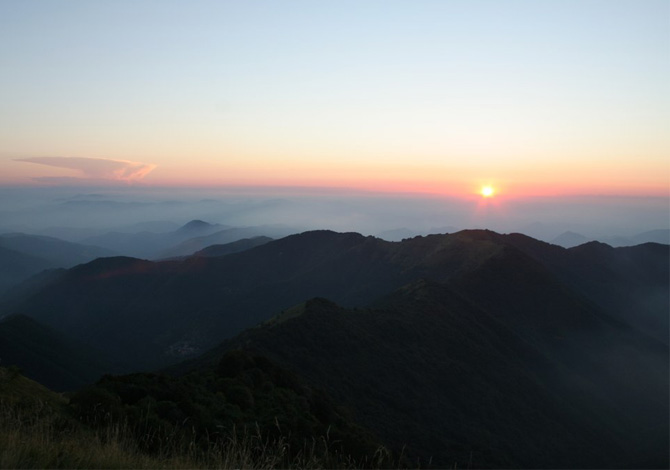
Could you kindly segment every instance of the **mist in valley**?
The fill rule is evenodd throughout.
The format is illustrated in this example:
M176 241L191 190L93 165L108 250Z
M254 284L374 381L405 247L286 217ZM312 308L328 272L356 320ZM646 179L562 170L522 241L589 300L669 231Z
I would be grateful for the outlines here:
M153 188L130 185L126 187L0 187L0 360L20 366L27 376L57 391L79 390L70 406L80 406L89 393L115 397L103 411L132 420L134 409L156 400L155 418L171 424L176 412L205 441L235 420L232 429L265 420L264 435L279 427L293 431L296 412L265 415L265 408L249 404L285 397L286 383L258 383L259 364L280 381L275 362L354 411L363 432L369 429L394 452L441 467L473 459L473 466L574 468L623 466L661 468L667 465L668 237L668 201L662 198L590 197L520 199L372 193L298 188ZM239 407L244 416L207 408L200 420L176 392L165 392L166 384L178 384L198 407ZM340 421L335 434L353 439L352 425ZM317 421L330 430L332 416ZM125 391L137 389L141 402Z
M544 197L529 199L496 198L485 200L476 195L466 199L432 195L372 193L339 189L322 190L311 188L161 188L130 186L122 187L0 187L0 233L19 232L51 236L75 242L108 232L170 232L195 219L229 227L278 226L294 233L317 229L328 229L341 232L353 231L392 240L433 233L449 233L464 229L488 229L503 233L519 232L550 243L562 235L607 242L614 246L636 244L635 236L655 230L653 241L667 242L667 231L670 224L667 198L600 196Z

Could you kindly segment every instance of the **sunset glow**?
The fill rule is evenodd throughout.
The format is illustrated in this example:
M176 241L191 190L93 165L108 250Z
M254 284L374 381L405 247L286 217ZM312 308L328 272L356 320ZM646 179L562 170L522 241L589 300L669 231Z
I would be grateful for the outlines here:
M73 466L173 467L378 467L497 468L668 468L668 417L670 229L670 0L0 0L0 379L12 403L0 405L18 449L0 453L7 469L26 466L24 460L52 463L55 449L64 447ZM106 427L129 429L101 448L96 415ZM54 405L25 408L33 393ZM56 435L61 421L69 423L62 439ZM34 450L35 436L50 444Z
M492 197L494 194L494 188L490 186L483 186L481 190L481 195L486 198Z
M236 187L241 186L339 188L384 193L422 193L467 198L591 195L667 196L670 189L667 128L669 62L667 58L667 3L653 1L627 2L530 1L512 2L426 1L389 3L344 1L326 5L316 2L298 6L281 2L169 2L157 9L152 2L129 3L73 1L54 7L50 1L2 2L0 22L5 40L0 42L0 57L8 72L0 78L4 102L0 114L0 185L107 185L155 187Z

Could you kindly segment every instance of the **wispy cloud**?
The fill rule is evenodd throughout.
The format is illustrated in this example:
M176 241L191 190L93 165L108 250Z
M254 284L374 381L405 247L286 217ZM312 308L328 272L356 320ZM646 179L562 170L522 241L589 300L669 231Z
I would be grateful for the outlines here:
M82 178L89 179L119 181L124 181L128 182L140 180L153 170L157 166L152 164L122 160L103 159L82 157L31 157L27 158L13 159L16 161L33 163L50 166L75 170L81 172Z

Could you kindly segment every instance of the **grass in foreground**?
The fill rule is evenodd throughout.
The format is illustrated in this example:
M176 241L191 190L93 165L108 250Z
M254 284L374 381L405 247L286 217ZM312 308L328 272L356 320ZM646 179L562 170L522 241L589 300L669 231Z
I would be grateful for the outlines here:
M364 462L357 462L332 450L327 436L304 443L301 449L290 448L290 440L282 436L272 439L262 437L260 429L235 431L227 435L204 441L185 425L179 429L140 431L126 422L109 419L104 423L90 426L74 418L67 408L67 399L22 376L15 371L0 368L0 468L65 468L76 469L169 468L173 469L218 468L222 469L243 468L253 469L288 468L333 468L380 467L389 457L383 448Z

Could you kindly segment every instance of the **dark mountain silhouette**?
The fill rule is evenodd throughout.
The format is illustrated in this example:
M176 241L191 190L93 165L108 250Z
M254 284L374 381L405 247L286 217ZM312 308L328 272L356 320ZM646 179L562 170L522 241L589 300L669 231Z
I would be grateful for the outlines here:
M290 236L240 252L216 257L195 256L179 261L153 262L124 257L104 258L26 284L3 304L2 312L26 314L89 345L99 347L120 361L132 362L131 371L160 367L194 356L228 338L220 347L172 369L172 373L215 367L225 350L245 349L280 362L355 411L357 419L397 451L406 445L406 455L437 466L610 468L615 467L668 467L668 246L653 243L621 249L594 242L567 250L520 234L503 235L482 229L389 242L359 234L316 231Z
M233 466L245 468L397 468L404 461L389 454L377 437L354 421L349 410L339 405L324 391L310 386L299 377L265 358L235 351L225 355L214 368L178 377L152 373L140 373L122 376L106 375L94 384L72 393L56 393L25 377L14 367L0 367L0 407L4 446L0 450L5 468L106 468L113 466L124 468L229 468Z
M670 256L670 246L652 243L629 247L614 248L601 242L591 242L566 250L533 239L520 234L513 234L506 237L507 242L527 253L543 264L564 283L602 307L604 311L668 344L668 334L669 322L668 315L670 274L668 268Z
M0 234L0 247L1 247L44 259L54 264L50 267L63 267L68 268L79 264L88 262L96 258L115 255L113 251L98 246L68 242L56 238L18 233Z
M616 468L666 468L668 461L668 404L667 347L608 317L579 296L573 295L541 265L514 249L507 248L472 271L443 284L419 279L388 296L371 309L346 309L324 299L314 299L282 313L264 325L249 330L198 359L175 368L172 372L211 367L226 350L239 348L267 356L292 369L354 409L362 424L376 432L393 449L404 448L411 460L419 459L440 467L463 466L509 468Z
M182 256L188 256L209 246L231 243L238 240L263 236L267 236L275 238L280 238L297 232L293 228L281 226L259 226L257 227L241 227L229 228L204 236L193 237L166 249L157 254L156 258L168 258Z
M648 231L635 235L631 238L631 242L627 245L634 245L646 243L651 243L670 244L670 229L660 229Z
M459 231L459 229L453 226L443 226L439 227L433 227L428 230L409 229L405 227L382 231L376 234L377 237L387 241L401 241L404 239L431 234L453 233Z
M670 229L658 229L641 233L631 236L608 236L588 237L578 233L567 231L555 238L551 240L551 243L559 245L569 249L595 240L605 243L614 247L621 247L634 246L646 243L670 244Z
M175 230L167 232L143 231L131 233L116 231L88 238L85 242L105 247L123 255L144 258L156 258L160 252L174 245L181 243L189 238L205 236L228 227L220 224L212 224L199 220L192 220Z
M56 391L73 390L97 380L103 372L115 372L122 369L103 353L70 338L52 328L45 326L30 318L22 315L15 315L0 320L0 364L5 367L10 366L18 366L26 376L43 384Z
M272 238L261 236L251 238L241 239L231 243L221 244L217 244L209 246L199 251L195 252L192 256L212 257L222 256L247 250L267 243L273 240Z
M53 263L45 259L30 255L6 248L0 247L0 295L9 288L45 269L52 267Z
M72 395L71 405L76 414L93 426L105 423L105 417L111 416L139 431L137 435L157 434L164 438L173 439L180 433L185 432L198 444L208 440L214 441L236 437L235 433L252 432L263 440L284 439L284 467L308 447L319 445L319 453L328 455L335 464L338 453L343 460L349 457L362 464L370 461L381 444L374 434L355 423L349 410L340 406L326 393L307 384L301 378L264 357L240 351L231 351L221 357L215 366L180 377L151 373L142 373L116 377L105 376L94 385Z
M216 224L212 224L198 219L194 219L187 223L175 231L175 233L188 233L189 236L195 233L200 234L204 232L212 232L213 230L220 229L222 225Z
M230 243L241 239L262 236L278 238L297 232L294 228L278 225L269 225L249 227L234 227L218 224L213 224L200 220L193 220L174 231L160 233L147 231L132 233L117 231L87 238L86 242L109 248L122 255L146 259L165 259L188 256L211 245Z
M88 262L98 257L114 255L113 252L99 247L68 242L51 237L31 235L20 233L0 234L0 295L12 287L43 270L53 268L68 268L79 264Z
M668 247L659 245L607 250L600 262L597 253L567 250L520 235L501 235L487 231L465 231L450 235L431 235L394 243L353 233L315 231L287 237L242 252L220 257L193 257L183 261L151 262L127 258L105 258L70 270L30 295L24 291L21 298L7 298L3 308L5 313L23 313L92 345L100 346L124 360L132 360L138 370L165 365L201 352L253 325L266 320L277 312L315 296L331 299L344 306L365 306L396 288L420 278L441 282L471 271L506 248L514 247L539 262L568 287L622 321L648 332L647 323L667 324L667 304L661 304L668 294ZM633 315L624 305L640 307Z

